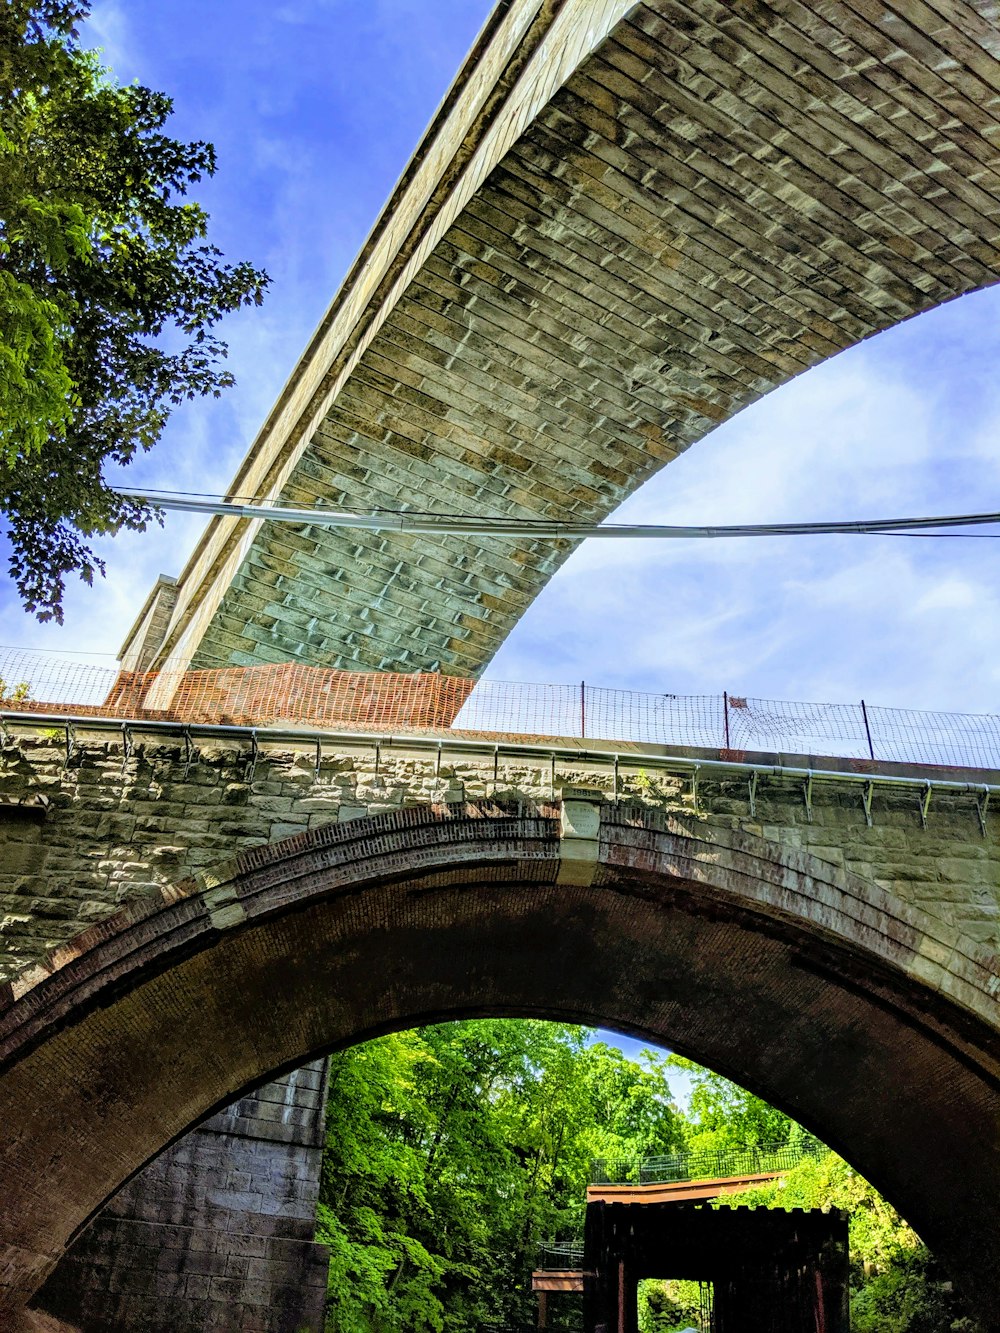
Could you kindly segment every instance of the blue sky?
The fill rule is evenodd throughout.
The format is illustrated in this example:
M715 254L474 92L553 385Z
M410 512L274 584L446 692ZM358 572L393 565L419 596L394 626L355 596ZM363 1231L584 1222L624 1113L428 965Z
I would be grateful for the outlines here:
M219 172L198 195L212 212L214 238L232 258L249 258L267 268L274 282L264 308L230 318L226 330L238 386L223 399L178 410L160 447L129 474L139 484L222 491L341 279L489 10L483 0L98 0L87 32L122 81L137 78L176 97L175 136L211 138L218 148ZM588 543L572 558L502 649L489 674L506 679L580 681L684 693L732 692L773 698L848 700L972 711L997 711L1000 694L999 548L995 541L894 538L817 538L688 544ZM801 378L715 432L646 486L620 512L623 520L710 522L826 518L1000 508L1000 296L993 291L965 298L866 343ZM8 583L0 601L0 643L82 653L114 652L157 573L178 573L200 530L200 521L171 516L164 530L103 543L109 577L92 589L70 588L65 627L40 626L20 611Z

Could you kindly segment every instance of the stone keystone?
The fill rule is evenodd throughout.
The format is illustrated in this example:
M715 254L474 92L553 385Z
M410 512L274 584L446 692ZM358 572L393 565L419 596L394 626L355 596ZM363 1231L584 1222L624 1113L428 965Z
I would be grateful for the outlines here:
M560 869L556 880L559 885L590 886L595 878L599 854L602 793L584 788L564 788L560 816Z

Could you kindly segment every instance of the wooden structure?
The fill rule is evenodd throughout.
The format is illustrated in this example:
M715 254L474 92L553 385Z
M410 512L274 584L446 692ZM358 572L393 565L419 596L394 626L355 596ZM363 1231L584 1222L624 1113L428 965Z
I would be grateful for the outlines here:
M703 1206L665 1203L644 1205L596 1202L588 1205L585 1236L584 1325L585 1333L638 1333L637 1289L639 1281L652 1277L677 1277L712 1283L714 1290L713 1333L849 1333L847 1214L814 1210L712 1209Z
M705 1202L722 1195L738 1193L769 1183L785 1173L779 1170L709 1179L636 1183L620 1183L602 1182L589 1185L587 1189L587 1204L601 1203L639 1205L648 1204ZM532 1291L538 1294L538 1329L548 1328L548 1296L552 1293L569 1293L582 1294L584 1290L584 1267L552 1269L540 1268L532 1273Z

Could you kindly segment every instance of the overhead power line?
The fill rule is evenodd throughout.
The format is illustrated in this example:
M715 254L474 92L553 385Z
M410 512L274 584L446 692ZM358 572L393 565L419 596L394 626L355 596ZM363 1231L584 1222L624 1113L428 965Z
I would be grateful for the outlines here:
M989 513L793 523L712 525L602 524L511 518L482 518L466 515L444 515L386 510L371 514L357 514L325 509L238 502L219 497L112 487L118 494L168 510L265 521L392 533L563 539L693 539L803 535L885 534L923 532L927 530L1000 524L1000 512Z

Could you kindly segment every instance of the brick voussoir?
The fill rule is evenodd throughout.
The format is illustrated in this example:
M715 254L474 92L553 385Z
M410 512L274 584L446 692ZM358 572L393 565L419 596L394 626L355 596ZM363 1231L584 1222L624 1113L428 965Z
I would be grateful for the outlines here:
M219 933L204 899L230 886L245 916L236 929L251 926L277 912L345 890L356 894L368 884L435 870L454 861L456 850L461 849L463 865L515 864L528 860L551 861L555 878L558 856L557 836L552 819L516 818L517 803L485 812L481 805L469 817L461 806L441 808L413 807L342 825L327 825L233 859L217 874L209 875L198 892L170 902L141 900L54 951L50 965L35 970L30 988L19 994L9 985L6 1003L0 991L0 1068L9 1053L50 1024L62 1022L76 1007L82 1011L126 977L137 978L170 966L177 956L186 956L200 939L214 939ZM265 869L254 870L253 861L271 862ZM306 884L305 894L295 892L295 884Z

